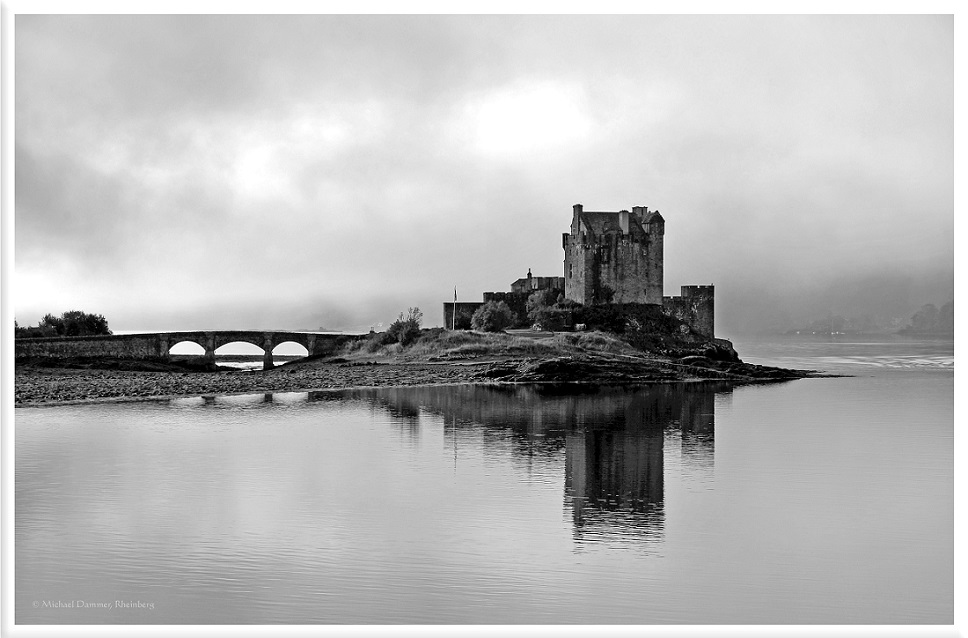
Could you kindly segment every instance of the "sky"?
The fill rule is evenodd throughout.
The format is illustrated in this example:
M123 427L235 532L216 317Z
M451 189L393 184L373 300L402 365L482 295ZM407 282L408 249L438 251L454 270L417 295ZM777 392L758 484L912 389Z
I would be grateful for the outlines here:
M954 24L952 16L706 16L636 15L442 16L24 15L15 15L15 229L14 296L17 323L34 326L44 314L76 309L105 315L114 331L221 329L381 329L413 305L423 310L425 327L442 324L441 302L481 300L483 291L504 291L530 268L536 276L562 276L561 234L568 231L575 202L589 210L658 209L665 219L665 291L676 295L681 285L716 284L716 336L786 329L833 314L908 318L925 303L940 305L954 297Z

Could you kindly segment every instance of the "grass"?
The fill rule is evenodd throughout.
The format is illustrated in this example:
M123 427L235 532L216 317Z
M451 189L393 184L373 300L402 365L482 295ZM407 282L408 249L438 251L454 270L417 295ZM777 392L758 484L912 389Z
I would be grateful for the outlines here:
M422 331L421 336L411 344L405 347L400 344L380 345L378 337L351 343L338 355L348 359L367 360L387 358L413 360L446 360L493 357L536 357L541 358L593 353L642 357L643 353L614 335L602 332L556 333L552 338L538 339L501 333L487 333L472 331L453 331L435 328Z

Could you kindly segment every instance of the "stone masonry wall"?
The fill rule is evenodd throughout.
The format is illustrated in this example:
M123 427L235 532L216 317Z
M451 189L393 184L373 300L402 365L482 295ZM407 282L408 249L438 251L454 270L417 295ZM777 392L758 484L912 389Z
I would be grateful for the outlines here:
M564 234L563 239L565 254L564 268L565 290L565 297L582 304L590 304L593 297L593 279L591 272L594 264L592 251L582 243L585 239L583 235L570 240L568 234Z
M690 325L692 329L698 333L711 338L714 338L714 286L681 286L681 296L668 296L663 298L663 310L668 314Z
M74 357L95 357L102 356L125 359L147 360L156 359L163 360L167 358L167 351L161 352L161 342L156 334L140 336L116 335L58 338L15 339L15 355L17 359L36 357L45 357L62 359Z
M633 240L631 235L623 233L609 233L595 238L594 243L587 243L591 240L585 232L563 233L562 246L565 253L564 265L565 297L584 305L608 302L662 304L664 275L664 228L657 224L644 241Z
M642 243L634 242L627 236L610 235L591 245L582 244L579 240L566 243L565 276L565 297L583 304L600 303L607 301L606 288L612 291L611 303L662 303L663 259L661 237Z
M593 288L602 289L606 287L613 291L612 303L645 303L660 304L662 296L661 284L662 280L662 262L661 253L657 256L654 249L656 242L650 241L642 243L633 242L626 236L611 235L606 237L596 246L589 249L595 251L591 257L598 262L597 267L598 282L593 282Z
M260 331L210 331L206 332L182 332L76 337L66 337L14 339L16 359L37 358L65 359L75 357L105 357L140 360L168 360L170 347L182 341L189 341L201 345L206 351L206 356L214 357L214 350L226 344L236 342L251 343L263 349L266 354L266 362L271 364L271 352L276 345L290 341L303 345L311 355L323 355L333 351L345 341L359 338L353 335Z

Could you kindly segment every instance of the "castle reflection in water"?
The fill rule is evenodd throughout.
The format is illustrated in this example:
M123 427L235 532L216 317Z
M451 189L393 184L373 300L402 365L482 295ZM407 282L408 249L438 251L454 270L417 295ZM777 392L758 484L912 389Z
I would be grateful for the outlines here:
M635 542L662 539L664 521L665 471L677 471L677 479L701 483L713 472L715 411L717 399L728 398L731 387L721 382L654 385L646 388L525 386L447 386L376 389L310 393L309 401L356 400L370 404L374 410L386 411L411 436L420 437L421 415L443 416L445 436L456 456L464 437L475 437L485 450L510 447L513 456L528 469L537 464L559 465L564 454L564 506L571 511L575 540ZM672 468L666 468L666 459L674 459Z

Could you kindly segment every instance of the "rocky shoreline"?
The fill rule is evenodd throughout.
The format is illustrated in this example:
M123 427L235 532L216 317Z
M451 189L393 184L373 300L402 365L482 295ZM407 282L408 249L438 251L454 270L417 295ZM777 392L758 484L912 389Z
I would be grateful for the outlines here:
M617 384L632 385L684 381L717 380L741 384L773 382L829 375L814 371L782 369L736 362L713 361L700 356L680 359L637 357L566 356L547 358L525 357L395 362L351 362L339 359L317 361L301 360L266 371L223 370L215 372L101 369L96 367L78 369L17 365L15 381L15 407L99 401L115 401L232 394L305 391L329 389L474 383L576 383L610 385Z

